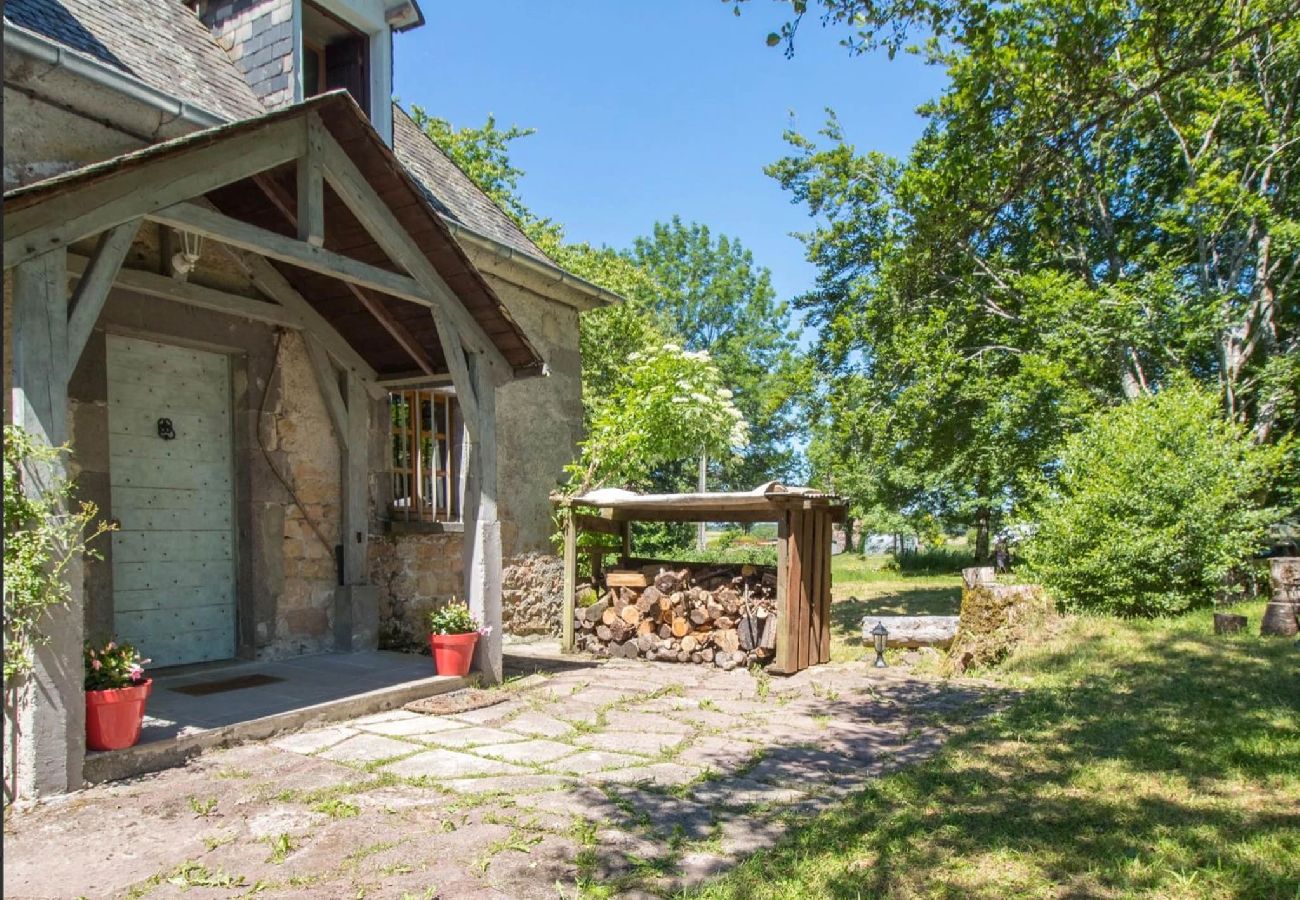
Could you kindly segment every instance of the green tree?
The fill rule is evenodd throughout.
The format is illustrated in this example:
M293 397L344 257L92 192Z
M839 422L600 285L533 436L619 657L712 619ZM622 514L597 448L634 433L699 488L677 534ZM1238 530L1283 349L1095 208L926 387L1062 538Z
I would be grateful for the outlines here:
M1228 576L1257 550L1278 511L1260 506L1284 460L1284 446L1254 444L1245 426L1224 419L1216 396L1188 382L1100 412L1066 442L1057 472L1027 514L1037 529L1025 549L1028 566L1056 597L1072 608L1128 616L1152 616L1179 613L1212 603Z
M670 222L655 224L650 235L637 239L627 256L648 279L630 295L640 307L652 313L664 331L677 335L688 349L708 351L735 395L735 402L751 426L752 440L741 456L713 464L714 486L721 489L748 489L767 480L791 476L797 462L791 440L797 429L796 414L802 387L801 364L790 308L777 300L768 270L755 265L752 254L738 241L725 235L714 237L706 226L697 223L685 224L675 215Z
M1300 82L1300 20L1294 0L1196 3L1153 0L1135 3L1038 0L992 5L972 0L826 0L791 4L794 16L772 39L792 52L799 19L818 5L826 22L850 30L845 42L855 51L911 49L947 71L950 86L922 111L930 123L904 164L856 153L833 121L818 141L790 135L793 152L771 170L819 219L805 240L822 277L806 303L821 314L831 338L817 350L824 394L859 378L871 414L840 433L858 433L863 451L894 457L882 493L901 485L911 501L982 519L1016 503L1089 408L1151 392L1183 373L1214 387L1230 420L1247 426L1256 441L1277 440L1296 431L1300 365L1300 209L1295 183L1300 150L1295 86Z

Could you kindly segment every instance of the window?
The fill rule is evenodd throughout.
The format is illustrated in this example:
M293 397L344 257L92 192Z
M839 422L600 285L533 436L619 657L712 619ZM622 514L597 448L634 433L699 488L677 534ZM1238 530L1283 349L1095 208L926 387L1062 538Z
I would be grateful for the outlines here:
M416 389L390 393L392 508L394 520L418 522L460 522L459 483L460 416L455 396L451 392L428 389Z
M371 116L370 93L369 37L333 15L309 3L303 3L303 95L309 97L330 90L342 88L350 93L367 116Z

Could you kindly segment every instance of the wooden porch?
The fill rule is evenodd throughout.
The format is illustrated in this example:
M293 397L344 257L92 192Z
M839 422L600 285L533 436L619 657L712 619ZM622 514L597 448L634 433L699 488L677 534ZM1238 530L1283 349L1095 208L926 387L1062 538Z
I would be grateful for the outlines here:
M154 300L212 311L301 333L340 454L342 560L332 617L336 650L373 650L378 623L367 571L371 404L395 386L440 385L454 390L464 433L458 457L437 467L446 498L457 496L466 534L464 597L493 634L480 643L474 666L489 682L501 679L500 578L501 554L497 499L495 388L513 379L543 374L540 358L448 231L422 188L412 180L346 93L335 92L265 116L202 131L12 191L5 196L4 265L13 271L12 422L56 446L69 440L68 383L114 287ZM82 590L79 572L72 572L73 603L53 621L20 706L19 779L26 795L63 791L81 785L84 739L81 680ZM145 222L188 247L199 240L244 275L252 291L235 291L180 274L123 266ZM31 470L26 483L39 487L52 472Z

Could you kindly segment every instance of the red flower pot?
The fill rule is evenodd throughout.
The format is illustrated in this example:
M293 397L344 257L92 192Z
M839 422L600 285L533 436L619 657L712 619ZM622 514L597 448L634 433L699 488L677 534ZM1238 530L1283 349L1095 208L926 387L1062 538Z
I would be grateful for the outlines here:
M475 646L480 634L476 632L457 634L430 634L430 645L438 675L465 676L469 671Z
M138 742L147 698L151 694L152 678L140 684L119 689L89 690L85 692L86 714L86 738L88 750L115 750L129 748Z

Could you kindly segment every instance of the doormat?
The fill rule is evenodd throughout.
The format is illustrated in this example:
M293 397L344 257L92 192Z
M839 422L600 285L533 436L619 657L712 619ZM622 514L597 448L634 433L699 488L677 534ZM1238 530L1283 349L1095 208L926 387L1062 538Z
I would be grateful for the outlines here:
M260 674L252 674L228 679L200 683L177 687L169 687L168 690L193 696L204 696L266 685L283 681L283 678Z
M508 699L508 695L502 691L491 691L469 688L417 700L406 704L403 708L407 711L430 715L449 715L486 707L501 703Z

